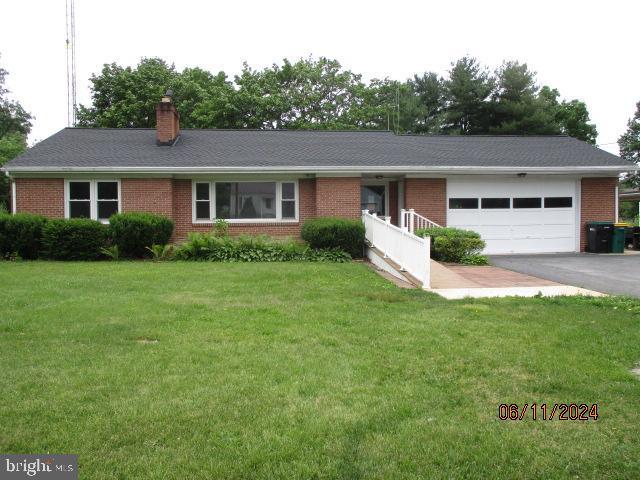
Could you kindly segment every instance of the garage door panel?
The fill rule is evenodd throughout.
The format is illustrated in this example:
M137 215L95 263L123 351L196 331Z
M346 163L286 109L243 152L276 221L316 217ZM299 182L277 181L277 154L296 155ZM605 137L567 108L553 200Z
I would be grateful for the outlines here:
M541 198L541 208L507 209L447 209L447 225L477 231L486 242L485 253L542 253L576 251L575 204L575 181L570 179L539 179L529 178L515 180L511 178L505 180L491 179L464 178L448 180L447 186L448 198ZM544 208L544 197L572 197L574 208Z
M483 226L477 229L470 229L478 232L485 241L490 240L504 239L507 240L513 237L512 236L511 230L509 227L499 226Z

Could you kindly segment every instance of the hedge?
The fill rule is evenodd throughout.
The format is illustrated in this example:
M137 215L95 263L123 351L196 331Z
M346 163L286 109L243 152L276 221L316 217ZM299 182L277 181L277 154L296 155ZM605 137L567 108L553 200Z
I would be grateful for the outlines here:
M14 215L6 214L0 214L0 259L17 253L22 259L36 259L40 255L42 244L42 230L47 222L46 217L24 213Z
M361 220L351 220L342 218L326 217L321 217L304 222L301 232L302 238L308 243L310 247L317 249L339 249L345 251L355 258L360 258L363 256L365 243L365 229Z
M433 227L425 229L419 229L415 232L419 237L431 236L431 256L435 260L458 263L464 262L465 258L473 258L473 261L467 263L481 263L476 256L485 248L485 243L477 232L449 227Z
M42 231L42 256L49 259L58 260L97 260L101 255L101 250L106 244L108 236L108 227L97 221L86 219L70 219L68 220L52 220L46 223Z
M148 213L136 212L130 213L122 213L113 215L109 220L109 232L112 244L117 246L120 253L123 257L136 258L148 257L150 253L147 247L151 247L155 244L160 246L168 243L173 232L174 227L174 223L171 219L161 216Z

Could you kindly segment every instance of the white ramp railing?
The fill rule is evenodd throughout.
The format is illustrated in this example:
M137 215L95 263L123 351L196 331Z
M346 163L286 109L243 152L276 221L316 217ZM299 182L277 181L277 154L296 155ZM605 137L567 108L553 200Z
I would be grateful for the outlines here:
M419 214L415 213L414 209L410 209L408 210L402 209L400 217L401 221L401 228L406 229L411 233L413 233L418 229L437 227L440 227L440 225Z
M399 265L402 270L407 272L421 282L423 288L430 288L430 237L422 238L410 233L407 229L403 229L391 224L389 216L383 220L363 209L362 216L365 227L365 235L368 242L382 252L386 258L390 259Z

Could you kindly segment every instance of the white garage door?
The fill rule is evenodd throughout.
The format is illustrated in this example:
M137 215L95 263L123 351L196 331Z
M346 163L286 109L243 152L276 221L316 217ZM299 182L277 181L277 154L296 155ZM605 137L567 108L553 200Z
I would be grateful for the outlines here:
M497 178L481 180L477 178L461 177L447 180L447 225L477 231L486 242L485 253L535 253L576 251L576 180L552 178Z

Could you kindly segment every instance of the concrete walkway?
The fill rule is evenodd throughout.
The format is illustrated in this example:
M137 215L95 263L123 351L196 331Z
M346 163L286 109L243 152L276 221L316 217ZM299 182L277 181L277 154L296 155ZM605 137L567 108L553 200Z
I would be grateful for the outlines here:
M600 296L602 293L556 282L521 273L516 272L493 266L470 266L441 263L431 260L431 287L427 290L449 299L501 297L512 296L532 297L538 295L547 296L570 295L577 295ZM374 248L368 248L367 253L367 264L380 275L401 288L419 288L422 284L406 272L400 270L400 266L385 257Z
M469 266L439 263L432 260L431 265L431 291L449 299L501 297L510 296L520 296L529 297L539 295L547 296L574 295L601 296L601 293L524 274L493 266Z

